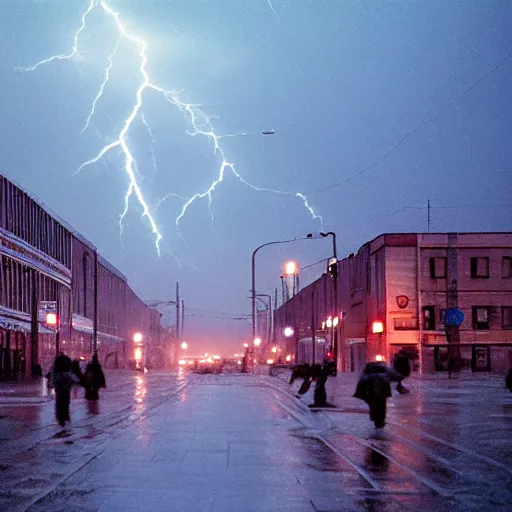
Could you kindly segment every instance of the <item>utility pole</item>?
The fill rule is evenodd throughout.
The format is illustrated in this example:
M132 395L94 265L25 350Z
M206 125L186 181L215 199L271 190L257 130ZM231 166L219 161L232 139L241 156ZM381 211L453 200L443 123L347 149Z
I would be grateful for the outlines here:
M93 272L94 280L93 303L93 352L97 352L98 323L98 259L97 250L95 250L93 254L94 254L93 262L94 266Z
M185 308L184 301L182 298L181 305L181 334L183 338L184 327L185 323Z
M447 310L458 308L458 235L455 233L448 233L448 240L446 276L446 304ZM458 326L453 326L445 325L446 338L448 343L448 368L449 378L451 378L452 370L460 371L460 330ZM452 348L452 344L456 344L456 347Z
M312 364L314 365L316 362L316 331L315 306L314 302L315 298L315 289L313 286L311 297L311 321L312 343Z
M180 340L180 305L179 286L179 282L177 282L176 285L176 338L179 346Z
M427 206L427 228L428 226L427 232L430 233L431 217L431 210L430 199L428 199Z
M35 368L38 363L38 324L39 320L38 315L39 314L38 307L38 276L37 272L34 268L31 272L31 286L32 290L31 305L31 363L32 375L35 375Z

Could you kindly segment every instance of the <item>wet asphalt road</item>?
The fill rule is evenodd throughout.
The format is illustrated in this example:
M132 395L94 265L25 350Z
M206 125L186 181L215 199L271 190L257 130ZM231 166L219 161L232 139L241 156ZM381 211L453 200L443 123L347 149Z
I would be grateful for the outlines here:
M170 510L181 511L313 511L371 510L382 511L417 510L510 510L512 506L512 397L497 379L473 379L467 383L422 379L410 380L411 394L394 396L389 402L388 425L382 430L376 430L368 419L365 404L351 397L356 377L350 374L337 377L332 395L340 409L333 412L312 413L307 406L312 397L296 398L284 379L258 375L171 375L145 374L114 379L101 400L102 414L88 417L83 399L72 403L73 425L64 437L59 435L60 429L54 425L52 403L7 405L0 400L0 510L64 511Z

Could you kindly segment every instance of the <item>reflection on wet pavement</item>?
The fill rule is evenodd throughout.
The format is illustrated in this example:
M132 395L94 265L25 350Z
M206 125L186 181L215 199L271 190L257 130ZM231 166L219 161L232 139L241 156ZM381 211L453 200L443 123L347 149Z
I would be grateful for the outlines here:
M406 510L437 510L441 511L504 510L512 505L512 468L509 462L512 415L508 396L496 395L492 380L485 383L489 393L470 394L471 389L425 389L413 382L411 395L395 397L390 401L388 424L384 430L375 430L362 406L349 396L351 384L347 383L342 412L313 414L288 386L267 377L248 375L180 375L154 377L136 374L128 383L112 387L102 397L102 414L92 419L74 410L77 420L69 438L44 438L28 450L23 448L23 436L0 444L18 455L10 458L6 449L0 459L0 474L6 490L0 492L0 509L20 510L40 498L29 510L120 510L253 511L332 512L350 510L401 511ZM17 412L6 424L24 427L28 438L37 442L29 423L44 429L55 428L41 420L50 412L35 408L16 407Z

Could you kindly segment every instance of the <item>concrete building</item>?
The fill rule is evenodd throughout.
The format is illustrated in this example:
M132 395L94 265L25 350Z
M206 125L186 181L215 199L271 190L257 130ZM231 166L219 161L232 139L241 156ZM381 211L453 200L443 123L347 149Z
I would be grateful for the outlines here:
M122 274L97 253L97 249L87 240L35 198L0 174L0 378L28 376L39 364L45 372L49 370L56 353L61 350L73 358L90 358L93 351L97 350L101 363L107 367L119 368L132 366L137 354L144 363L148 345L154 339L158 339L159 346L166 342L170 353L172 342L169 337L169 330L162 329L159 313L151 309L135 294ZM45 324L46 314L50 309L58 314L60 322L58 330ZM135 334L141 334L140 342L135 341Z
M475 371L506 371L512 364L512 232L491 233L384 234L363 245L357 253L339 261L338 296L339 311L333 311L333 289L331 276L325 274L276 311L275 319L278 338L287 324L296 328L295 346L305 339L311 340L314 326L316 340L326 339L325 344L336 343L338 366L341 371L359 371L366 361L378 359L391 360L397 351L404 348L410 355L415 367L424 371L447 370L449 358L453 369L471 369ZM447 310L451 319L455 310L462 311L464 318L460 326L446 327ZM281 344L291 343L281 337Z

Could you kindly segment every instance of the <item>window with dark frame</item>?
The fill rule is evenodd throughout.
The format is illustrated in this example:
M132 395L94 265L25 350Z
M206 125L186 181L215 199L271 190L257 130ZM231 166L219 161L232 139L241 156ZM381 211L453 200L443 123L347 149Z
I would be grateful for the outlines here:
M439 279L446 278L447 270L447 257L431 257L429 261L430 271L430 277L433 279Z
M512 277L512 257L510 256L504 256L502 259L502 278L507 279L511 279Z
M473 329L478 330L490 330L490 313L491 307L487 306L472 306L472 317Z
M399 330L418 330L418 319L416 318L394 318L394 330L398 331Z
M512 306L503 306L502 309L502 329L512 329Z
M474 279L485 278L489 278L489 257L472 257L470 261L470 268L471 278Z

